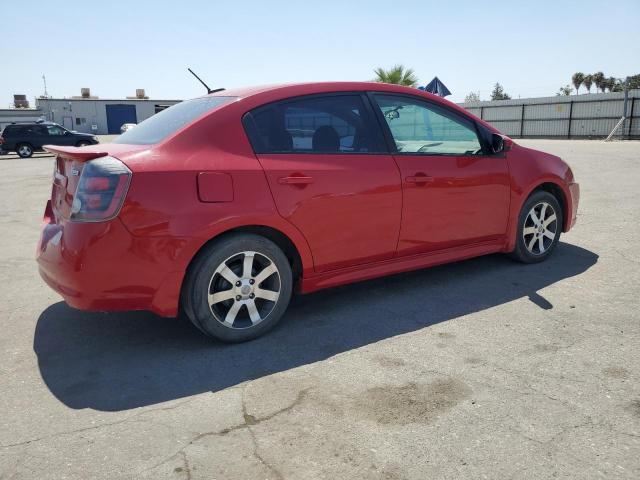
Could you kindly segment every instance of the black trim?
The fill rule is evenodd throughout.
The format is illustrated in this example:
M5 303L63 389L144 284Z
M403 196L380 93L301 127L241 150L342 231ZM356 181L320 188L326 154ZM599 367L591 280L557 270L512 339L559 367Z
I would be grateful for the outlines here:
M374 97L374 91L367 91L365 94L370 108L373 112L379 130L382 134L382 138L386 146L388 153L393 154L397 154L397 146L382 112Z

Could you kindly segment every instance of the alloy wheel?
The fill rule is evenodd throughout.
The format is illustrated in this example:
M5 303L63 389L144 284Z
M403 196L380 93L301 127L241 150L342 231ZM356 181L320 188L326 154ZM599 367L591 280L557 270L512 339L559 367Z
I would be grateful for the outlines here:
M31 155L32 152L31 147L30 147L26 145L21 145L18 150L18 154L23 157L27 157Z
M209 283L208 296L208 302L211 312L217 321L229 328L238 329L250 328L265 320L273 310L280 296L281 286L280 274L276 265L272 260L263 254L253 251L244 251L228 258L217 267Z
M543 255L552 245L558 232L558 226L557 215L552 205L546 202L540 202L533 207L526 216L522 233L525 246L530 253L534 255Z

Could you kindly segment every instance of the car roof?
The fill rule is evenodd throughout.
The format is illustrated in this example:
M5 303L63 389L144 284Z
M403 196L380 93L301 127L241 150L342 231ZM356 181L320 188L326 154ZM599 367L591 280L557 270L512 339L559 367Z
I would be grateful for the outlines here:
M307 82L305 83L296 83L264 85L242 87L219 91L210 95L215 96L231 96L243 98L261 94L281 92L287 95L295 94L300 95L318 93L346 91L369 91L373 90L384 91L394 91L412 93L424 93L414 88L377 82Z
M59 126L57 123L48 121L34 121L30 122L12 122L6 126L10 126L14 125L19 126L40 125L54 125Z

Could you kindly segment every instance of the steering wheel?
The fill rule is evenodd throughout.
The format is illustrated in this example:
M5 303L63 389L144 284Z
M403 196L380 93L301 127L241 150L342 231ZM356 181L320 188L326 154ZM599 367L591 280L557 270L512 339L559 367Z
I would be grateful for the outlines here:
M425 153L427 152L429 148L440 145L444 142L434 142L432 143L426 144L421 147L416 151L419 153Z

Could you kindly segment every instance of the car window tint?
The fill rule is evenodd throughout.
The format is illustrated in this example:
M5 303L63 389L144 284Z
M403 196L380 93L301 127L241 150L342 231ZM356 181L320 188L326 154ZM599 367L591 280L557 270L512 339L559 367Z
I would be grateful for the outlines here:
M64 135L64 131L61 127L54 125L47 125L47 127L46 127L48 135L53 136L57 136Z
M113 141L113 143L145 145L150 145L160 142L186 125L190 122L222 105L230 102L238 97L207 96L181 102L163 110L138 124L135 128L128 130Z
M14 125L12 126L7 126L5 130L6 133L10 133L14 135L31 135L34 133L33 130L34 126L32 125Z
M438 107L422 101L400 96L376 94L375 98L389 127L399 153L411 153L461 155L478 154L482 153L481 146L472 122L465 120Z
M330 96L302 98L298 100L289 100L268 105L250 112L254 128L248 131L254 150L258 153L365 153L376 151L374 134L369 127L364 105L359 95L334 95Z
M25 133L26 129L28 128L27 126L17 125L10 125L5 128L5 133L10 134L16 135Z

